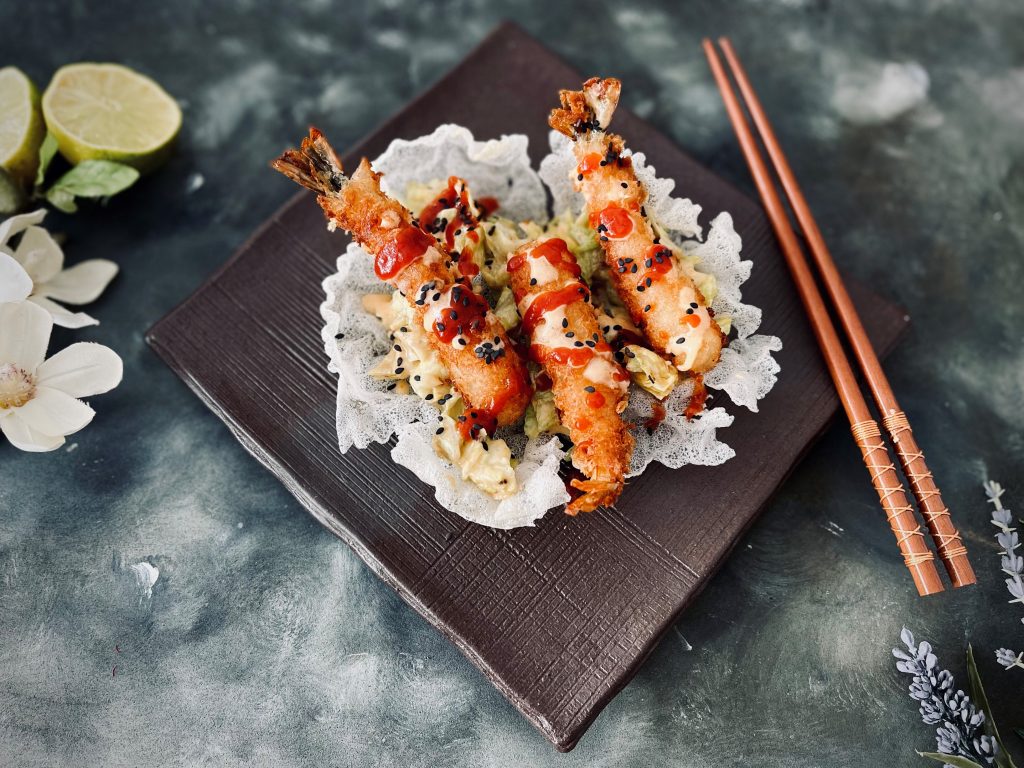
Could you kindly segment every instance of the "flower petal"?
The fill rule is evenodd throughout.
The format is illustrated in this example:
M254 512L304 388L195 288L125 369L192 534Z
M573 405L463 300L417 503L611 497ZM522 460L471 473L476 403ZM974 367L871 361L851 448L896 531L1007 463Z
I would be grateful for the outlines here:
M32 374L43 361L53 323L48 312L31 302L0 304L0 364L12 363Z
M46 209L42 208L35 211L24 214L12 216L0 222L0 245L4 244L12 237L21 232L30 226L39 224L46 215Z
M61 327L74 329L99 324L98 320L83 312L72 312L60 305L40 295L34 295L29 298L29 302L33 303L47 310L55 324Z
M44 435L67 435L78 431L87 425L95 415L94 410L83 402L59 390L44 386L37 386L35 394L29 401L14 411L32 429Z
M39 366L36 373L38 385L56 389L73 397L84 397L109 391L118 385L122 379L123 365L121 359L114 351L102 345L88 342L80 342L71 345L54 355Z
M36 284L48 281L60 272L63 265L64 257L61 248L46 229L36 226L31 226L24 230L14 255Z
M15 447L25 451L38 452L52 451L61 446L65 441L63 436L50 436L44 435L34 430L20 418L17 412L10 412L0 418L0 430Z
M23 301L33 291L33 281L21 264L12 256L0 249L0 303Z
M118 265L111 261L102 259L94 259L82 262L60 272L44 282L36 281L36 293L60 301L77 305L86 304L96 300L118 272Z

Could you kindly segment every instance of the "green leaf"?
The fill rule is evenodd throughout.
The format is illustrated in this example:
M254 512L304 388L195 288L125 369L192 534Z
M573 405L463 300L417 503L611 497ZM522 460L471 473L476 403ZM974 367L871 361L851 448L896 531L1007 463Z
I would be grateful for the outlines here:
M970 687L971 699L985 714L984 731L995 740L999 747L999 753L996 757L996 765L1000 768L1016 768L1012 758L1001 740L993 713L982 685L971 645L969 643L967 653L967 665Z
M919 756L925 757L936 761L954 766L956 768L985 768L977 763L969 759L959 756L933 752L918 752Z
M9 175L4 169L0 168L0 215L6 215L15 213L21 208L24 203L24 193L19 184L13 179Z
M47 132L43 142L40 147L39 152L39 165L34 184L37 189L41 187L45 179L45 176L51 162L55 156L58 148L57 142L53 134Z
M75 196L57 187L53 187L46 192L46 199L56 208L66 213L73 213L77 210L77 206L74 201Z
M86 160L71 169L55 182L50 191L59 190L76 197L96 198L114 195L131 186L140 176L139 172L131 167L117 162L102 160Z

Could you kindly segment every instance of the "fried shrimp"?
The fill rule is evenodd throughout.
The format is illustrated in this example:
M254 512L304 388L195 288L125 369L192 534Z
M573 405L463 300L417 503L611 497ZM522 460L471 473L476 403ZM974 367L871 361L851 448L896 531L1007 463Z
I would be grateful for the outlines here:
M474 439L493 434L497 426L511 425L521 417L531 396L525 364L511 344L501 323L494 316L484 298L475 293L466 279L459 276L448 250L415 224L409 211L380 190L380 174L374 172L365 157L350 178L344 175L341 163L331 146L319 131L313 127L299 150L288 150L271 165L300 185L319 193L317 199L332 229L338 226L351 233L357 242L373 255L376 275L403 294L426 331L431 344L449 372L452 383L465 402L464 418L459 425L464 437Z
M620 415L627 405L630 376L614 360L611 348L604 338L594 309L588 301L589 291L580 279L581 269L563 239L551 238L524 243L508 260L512 289L523 319L522 325L531 342L530 355L550 376L555 404L574 444L573 463L588 479L571 483L584 494L568 505L567 512L590 511L598 506L614 504L622 491L633 448L633 439Z
M669 357L681 372L697 375L705 373L717 365L726 339L696 284L670 248L660 242L643 208L647 193L636 177L629 157L623 157L624 139L605 130L617 105L621 86L619 80L592 78L584 82L582 91L560 91L561 108L551 111L549 125L573 140L576 160L576 187L584 196L591 227L597 232L613 282L636 326L642 330L655 350Z

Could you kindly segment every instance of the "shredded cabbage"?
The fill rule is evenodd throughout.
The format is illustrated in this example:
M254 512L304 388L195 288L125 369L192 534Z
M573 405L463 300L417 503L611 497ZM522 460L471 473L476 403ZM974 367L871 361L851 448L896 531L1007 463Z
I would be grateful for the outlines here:
M567 434L567 430L561 425L554 401L553 393L549 390L535 392L531 401L527 408L524 425L524 431L529 438L534 438L543 433L558 433Z
M633 382L659 399L664 399L673 391L679 382L679 374L675 366L650 349L637 345L631 344L623 347L623 352L626 370L631 373Z

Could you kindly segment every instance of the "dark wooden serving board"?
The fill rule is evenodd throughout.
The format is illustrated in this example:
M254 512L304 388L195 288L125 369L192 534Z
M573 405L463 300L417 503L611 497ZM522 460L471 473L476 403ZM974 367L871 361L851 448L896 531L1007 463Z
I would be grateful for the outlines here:
M350 545L375 573L456 645L559 750L570 750L601 710L631 678L664 633L699 592L835 412L838 402L761 207L687 157L658 131L625 110L618 111L614 124L631 146L646 153L661 175L676 178L679 190L703 206L705 224L720 211L730 211L754 269L743 299L764 309L763 332L783 338L780 381L755 414L731 406L736 422L721 434L738 455L722 467L669 470L655 464L629 485L617 508L574 518L554 512L530 529L500 532L469 523L437 506L431 490L390 460L387 445L339 454L334 422L335 386L321 342L321 283L346 245L343 236L328 234L312 195L301 193L273 216L205 285L151 329L147 340L158 353L323 525ZM560 88L579 86L581 76L515 25L502 25L456 69L347 154L346 166L360 155L377 156L394 138L413 138L451 120L466 125L481 139L517 132L528 134L535 162L547 151L546 117ZM879 350L891 349L906 323L899 308L853 285L867 328ZM268 169L267 185L278 182ZM296 141L306 126L296 125Z

